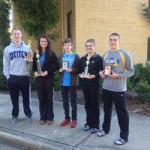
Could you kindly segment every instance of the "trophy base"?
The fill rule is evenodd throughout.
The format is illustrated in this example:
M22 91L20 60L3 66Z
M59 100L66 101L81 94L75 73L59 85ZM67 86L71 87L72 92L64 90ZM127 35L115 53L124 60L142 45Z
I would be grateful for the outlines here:
M83 78L88 78L90 76L88 75L84 75Z
M81 76L81 78L88 78L89 76L89 74L86 74L82 73Z
M26 60L24 61L33 62L33 60L24 59Z
M43 73L44 72L40 72L39 74L38 72L38 76L44 76Z

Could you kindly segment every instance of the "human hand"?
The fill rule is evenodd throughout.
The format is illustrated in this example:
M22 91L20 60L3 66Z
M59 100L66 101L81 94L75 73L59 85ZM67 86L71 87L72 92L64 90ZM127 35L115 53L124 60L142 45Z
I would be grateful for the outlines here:
M80 79L81 78L83 78L85 77L81 74L79 74Z
M63 72L63 68L61 68L60 67L59 72Z
M48 75L48 71L44 71L43 73L42 71L42 76L47 76Z
M39 76L38 72L34 72L34 76L37 77Z
M104 70L99 72L100 77L104 79L106 76L104 73Z
M72 72L72 68L67 68L66 71L68 72Z
M119 77L119 75L113 71L112 70L112 74L110 75L108 75L108 77L114 79L118 79Z
M96 77L95 75L89 75L85 77L88 79L92 79Z

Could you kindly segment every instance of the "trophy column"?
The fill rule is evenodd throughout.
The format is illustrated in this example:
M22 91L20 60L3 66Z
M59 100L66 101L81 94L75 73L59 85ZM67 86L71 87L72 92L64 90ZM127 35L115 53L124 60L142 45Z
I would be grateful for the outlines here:
M28 47L30 51L31 52L27 52L27 54L25 58L25 59L28 63L29 70L31 68L32 68L33 57L33 53L31 49L31 40L28 40Z
M90 75L88 71L89 67L88 67L90 63L90 56L88 55L87 57L85 70L84 71L82 74L82 76L86 78L87 77Z
M38 49L36 52L37 63L36 61L37 65L37 71L39 76L42 76L41 64L40 63L39 56L40 58L39 51Z

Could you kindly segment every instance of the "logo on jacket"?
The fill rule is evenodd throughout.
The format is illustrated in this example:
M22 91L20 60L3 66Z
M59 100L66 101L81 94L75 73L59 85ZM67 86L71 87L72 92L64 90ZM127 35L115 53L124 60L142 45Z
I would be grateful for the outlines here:
M118 62L117 58L111 57L105 61L105 64L111 64L113 66L118 66Z
M12 60L16 58L25 58L27 54L25 51L13 51L15 52L11 52L10 55L10 60Z

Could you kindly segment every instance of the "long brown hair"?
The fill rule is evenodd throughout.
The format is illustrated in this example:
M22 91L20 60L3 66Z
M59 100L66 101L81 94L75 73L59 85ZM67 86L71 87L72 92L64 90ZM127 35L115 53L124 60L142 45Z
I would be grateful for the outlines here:
M39 51L40 56L42 53L42 48L40 44L40 39L42 38L46 39L48 44L45 50L45 54L50 56L51 58L52 54L52 46L51 41L48 36L49 35L44 34L40 36L38 40L37 48Z

